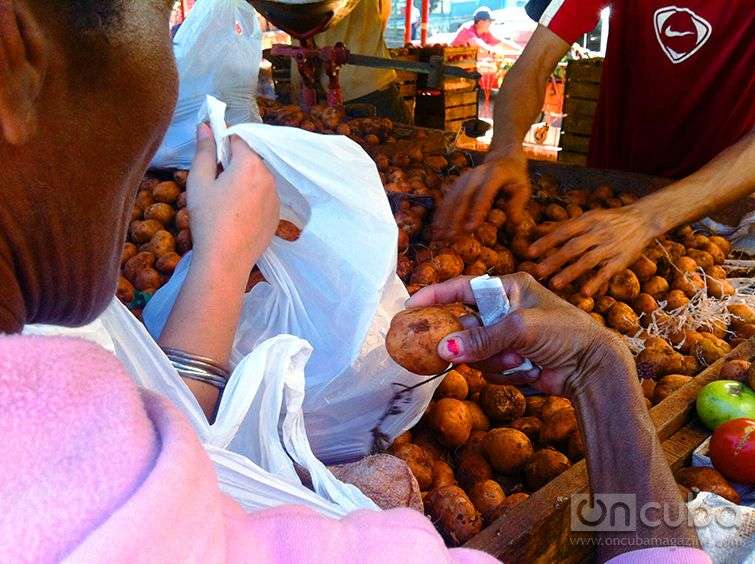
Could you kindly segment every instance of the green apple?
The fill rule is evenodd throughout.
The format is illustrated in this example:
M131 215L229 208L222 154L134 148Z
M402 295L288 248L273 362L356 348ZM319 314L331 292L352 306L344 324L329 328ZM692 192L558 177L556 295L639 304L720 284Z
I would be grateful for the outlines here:
M698 415L702 421L709 429L713 430L721 424L736 418L755 418L755 392L742 383L734 380L718 380L708 384L699 392L696 402L696 407Z

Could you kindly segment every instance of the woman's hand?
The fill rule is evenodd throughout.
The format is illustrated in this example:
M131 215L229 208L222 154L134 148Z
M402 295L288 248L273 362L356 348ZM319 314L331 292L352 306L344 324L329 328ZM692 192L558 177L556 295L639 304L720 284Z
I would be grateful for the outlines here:
M529 200L531 191L526 160L523 153L519 152L509 156L489 156L485 163L468 171L460 177L446 195L443 202L435 215L433 226L434 236L441 239L452 239L465 232L473 232L484 222L500 191L505 192L509 197L506 211L509 218L515 224L520 223L524 216L524 210Z
M279 220L279 203L273 177L257 154L253 152L243 140L235 136L231 137L231 165L218 176L217 172L216 146L210 127L203 123L198 130L197 152L187 182L187 198L195 259L202 260L211 257L220 257L234 263L242 263L248 272L270 242L276 230Z
M622 208L590 211L565 223L551 233L541 238L530 246L529 253L533 258L542 256L551 249L559 248L555 253L540 262L536 271L537 277L547 277L571 261L575 261L552 278L552 285L559 290L585 273L598 266L599 272L584 284L580 291L586 296L591 296L615 274L630 266L659 232L653 224L652 216L640 204Z
M631 372L634 366L630 352L613 333L599 326L585 313L562 300L540 285L528 274L518 273L500 278L511 303L511 312L498 324L486 328L465 318L466 331L449 335L439 344L438 351L441 357L453 363L471 363L484 371L488 376L519 366L525 357L542 368L495 378L497 383L527 384L545 393L570 396L600 377L608 365L624 366ZM459 302L475 304L468 277L462 277L422 289L412 296L407 305L413 307Z

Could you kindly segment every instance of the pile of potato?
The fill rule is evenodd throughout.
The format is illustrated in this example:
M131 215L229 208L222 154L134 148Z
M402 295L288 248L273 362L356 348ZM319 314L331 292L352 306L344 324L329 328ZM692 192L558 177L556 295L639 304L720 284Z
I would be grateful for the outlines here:
M462 544L511 508L527 499L529 495L566 470L583 456L583 443L578 429L575 409L567 399L560 397L530 396L526 398L516 386L487 383L481 372L466 365L459 365L444 378L420 423L413 429L399 436L388 451L406 461L416 478L423 493L426 511L450 545Z

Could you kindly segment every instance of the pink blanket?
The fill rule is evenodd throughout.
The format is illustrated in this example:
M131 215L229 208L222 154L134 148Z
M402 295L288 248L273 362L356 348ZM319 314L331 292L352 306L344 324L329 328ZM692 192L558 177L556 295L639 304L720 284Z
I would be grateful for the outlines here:
M0 562L51 562L66 558L72 562L320 562L330 564L340 562L496 562L486 554L462 549L448 550L425 516L406 508L382 512L358 511L339 521L327 518L305 508L289 506L248 514L219 490L213 468L187 421L166 400L134 387L113 355L87 342L65 338L0 336L0 513Z

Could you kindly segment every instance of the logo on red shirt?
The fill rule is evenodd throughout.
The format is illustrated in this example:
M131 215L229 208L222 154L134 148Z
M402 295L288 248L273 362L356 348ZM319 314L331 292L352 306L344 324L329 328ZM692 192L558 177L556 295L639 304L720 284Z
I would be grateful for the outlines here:
M710 23L691 10L674 6L667 6L656 11L654 17L655 33L662 50L675 65L688 59L698 51L707 41L711 35L712 27Z

